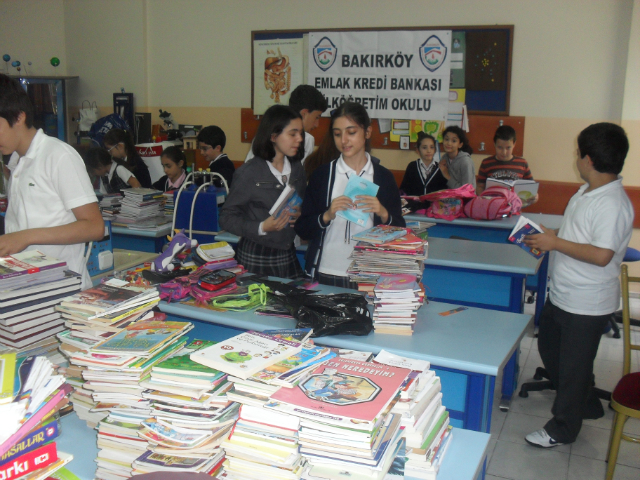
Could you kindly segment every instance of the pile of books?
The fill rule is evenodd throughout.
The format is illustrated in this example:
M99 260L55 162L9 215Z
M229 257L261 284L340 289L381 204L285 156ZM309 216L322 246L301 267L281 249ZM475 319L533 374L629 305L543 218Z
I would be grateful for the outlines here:
M163 211L165 216L168 217L173 218L175 208L174 195L174 191L163 192L164 203L164 207Z
M417 315L417 310L422 306L424 298L424 291L417 282L415 275L405 274L397 274L395 275L380 275L374 289L374 303L373 322L376 333L383 333L403 335L412 335Z
M200 244L195 251L193 257L195 264L207 264L207 269L213 271L221 269L225 269L233 272L239 274L245 271L242 266L237 273L233 270L239 265L235 259L235 252L231 246L225 241L219 242L204 244Z
M139 223L144 220L156 217L162 218L164 223L163 201L164 197L163 192L154 189L140 188L132 188L123 190L124 197L121 203L120 212L117 216L116 223L129 224Z
M415 235L425 240L429 239L428 238L428 229L437 224L432 222L414 221L410 221L406 220L406 227L412 231Z
M67 396L71 389L64 381L64 377L55 373L52 363L46 357L40 356L17 359L14 352L0 354L0 375L2 390L0 394L0 478L5 479L27 478L31 480L40 480L48 477L73 459L72 455L57 450L55 440L60 432L58 422L54 415L68 404ZM14 392L14 383L20 387Z
M19 358L31 355L45 355L57 362L63 359L57 355L57 342L54 336L65 329L64 321L54 308L64 297L81 289L81 278L78 274L68 271L66 262L49 257L36 250L31 250L0 258L0 344L17 350Z
M104 220L115 220L116 216L120 213L120 209L122 200L122 194L118 193L114 193L110 194L104 194L100 200L99 207Z
M350 281L364 285L361 290L370 293L379 276L385 274L411 274L421 277L424 267L424 261L427 257L428 251L428 242L414 234L409 230L398 227L379 225L351 237L358 242L349 258L353 260L347 270Z

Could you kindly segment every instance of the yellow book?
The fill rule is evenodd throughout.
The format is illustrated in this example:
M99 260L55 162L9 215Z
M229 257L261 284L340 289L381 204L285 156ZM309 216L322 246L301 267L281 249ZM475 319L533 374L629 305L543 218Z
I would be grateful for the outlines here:
M16 354L15 352L0 354L0 404L10 403L13 399L16 364Z

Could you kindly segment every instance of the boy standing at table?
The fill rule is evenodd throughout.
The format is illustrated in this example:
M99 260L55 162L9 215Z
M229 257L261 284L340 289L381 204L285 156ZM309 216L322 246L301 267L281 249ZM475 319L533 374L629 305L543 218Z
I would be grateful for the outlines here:
M483 160L479 169L477 180L477 194L480 195L486 188L487 179L490 178L501 180L517 180L521 179L530 180L534 180L527 162L524 158L512 155L516 142L516 133L512 126L502 125L496 131L494 137L495 155L487 158ZM524 205L523 206L530 206L538 201L538 194Z
M93 188L81 157L72 147L56 138L48 136L40 129L35 128L33 122L33 107L27 94L18 81L0 73L0 153L11 156L8 167L11 172L8 184L8 207L5 219L5 235L0 236L0 256L9 255L29 249L36 249L49 256L66 261L69 269L82 275L82 289L90 288L91 284L84 257L85 242L101 240L104 235L104 224Z
M198 148L203 156L209 163L209 168L211 172L219 173L226 181L230 188L235 168L234 164L223 151L226 145L226 136L224 132L220 127L212 125L203 128L197 135ZM214 184L220 188L222 184L219 178L214 178Z
M532 445L546 448L574 442L581 428L582 420L599 418L604 415L602 404L593 391L593 364L603 331L612 313L618 309L620 299L619 276L620 265L631 237L634 214L632 205L622 186L621 172L629 147L625 132L621 127L610 123L598 123L585 128L578 137L577 168L585 183L571 199L565 211L562 225L558 231L543 228L544 233L525 237L525 242L528 246L551 252L550 267L550 292L540 318L538 345L540 356L557 393L552 409L553 418L542 429L525 436L526 441Z

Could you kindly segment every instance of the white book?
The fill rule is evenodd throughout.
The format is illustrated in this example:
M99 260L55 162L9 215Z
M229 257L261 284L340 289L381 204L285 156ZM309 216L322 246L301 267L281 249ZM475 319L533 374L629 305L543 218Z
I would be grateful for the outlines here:
M491 178L487 178L486 185L487 188L495 186L505 187L510 189L516 193L520 197L523 202L527 201L538 193L539 183L533 180L527 180L523 179L515 180L502 180Z

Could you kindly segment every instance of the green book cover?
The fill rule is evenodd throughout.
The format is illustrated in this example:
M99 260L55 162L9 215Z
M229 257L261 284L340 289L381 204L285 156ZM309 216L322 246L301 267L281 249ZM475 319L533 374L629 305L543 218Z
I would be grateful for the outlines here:
M195 362L189 358L190 353L208 347L217 343L213 341L195 339L184 348L191 351L188 354L171 357L161 362L153 368L153 371L170 373L176 371L181 373L196 372L207 376L214 380L224 375L224 373L214 369Z

